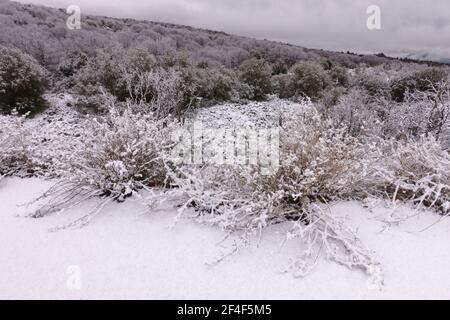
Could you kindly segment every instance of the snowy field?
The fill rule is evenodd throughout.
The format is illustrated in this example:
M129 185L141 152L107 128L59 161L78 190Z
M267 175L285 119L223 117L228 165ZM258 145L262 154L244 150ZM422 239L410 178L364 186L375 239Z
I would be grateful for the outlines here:
M389 57L389 52L363 55L315 49L167 23L92 16L80 8L73 16L63 10L0 0L0 210L0 299L431 299L450 299L450 65Z
M299 243L293 241L281 247L288 224L274 226L264 233L259 245L244 249L217 265L207 265L227 246L227 242L220 244L224 236L220 230L200 225L190 221L180 221L173 227L176 210L169 208L150 212L137 201L129 201L123 204L111 204L86 228L49 232L50 228L66 223L80 215L87 208L81 207L59 215L36 220L22 217L29 209L17 205L29 202L52 184L36 179L7 178L0 181L0 299L95 299L99 298L128 299L398 299L450 299L450 219L445 219L428 231L419 232L439 219L434 213L424 212L398 225L389 226L380 222L393 212L381 206L371 212L356 203L342 203L330 209L336 214L351 215L350 224L355 227L364 243L375 252L384 269L385 285L381 291L371 287L365 275L357 271L351 271L332 262L320 261L312 274L302 280L279 272L296 253ZM74 266L80 271L80 290L74 290L67 284ZM413 215L412 209L398 208L395 215Z

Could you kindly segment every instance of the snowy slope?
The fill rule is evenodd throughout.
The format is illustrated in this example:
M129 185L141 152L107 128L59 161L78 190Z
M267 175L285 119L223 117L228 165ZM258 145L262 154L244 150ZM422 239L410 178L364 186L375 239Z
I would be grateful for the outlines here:
M363 274L350 271L333 263L322 261L309 277L300 280L279 272L297 251L298 243L292 242L280 248L287 225L272 227L265 233L258 248L245 249L216 266L206 265L222 251L218 245L224 236L218 229L198 225L190 221L181 221L172 229L175 213L171 208L145 214L146 208L137 202L128 202L124 204L112 204L86 228L77 230L65 230L50 234L48 230L80 215L85 207L61 215L38 220L15 217L28 209L16 206L31 200L51 184L37 179L7 179L0 181L0 298L22 298L91 299L95 298L208 299L337 299L356 298L386 299L401 298L450 299L450 220L445 220L426 232L416 232L436 221L435 214L426 212L397 226L393 226L382 232L384 224L376 220L390 213L387 209L379 208L372 213L355 203L342 203L333 208L336 214L352 214L351 223L359 229L359 234L366 245L376 251L376 255L383 264L385 276L385 288L381 291L370 289ZM81 290L69 290L67 283L71 266L80 268ZM410 209L400 208L398 214L412 214Z

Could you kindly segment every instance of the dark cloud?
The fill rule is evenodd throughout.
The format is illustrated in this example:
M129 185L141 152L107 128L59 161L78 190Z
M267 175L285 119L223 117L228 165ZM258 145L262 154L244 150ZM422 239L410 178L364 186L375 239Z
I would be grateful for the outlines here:
M265 38L298 44L303 46L336 50L348 50L362 52L382 52L400 54L423 52L440 57L450 58L450 1L446 0L276 0L107 0L20 0L24 2L42 4L54 7L65 7L71 4L79 5L83 12L118 17L127 17L176 23L217 30L258 38ZM366 26L367 15L366 10L369 5L377 5L381 8L382 18L382 29L377 31L369 31Z

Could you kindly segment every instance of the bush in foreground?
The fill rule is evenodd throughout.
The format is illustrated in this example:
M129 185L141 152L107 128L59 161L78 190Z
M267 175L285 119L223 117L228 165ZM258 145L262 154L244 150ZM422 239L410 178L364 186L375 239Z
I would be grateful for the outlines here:
M335 129L331 121L325 120L312 107L304 115L294 110L284 119L280 139L281 164L279 170L271 175L263 175L257 166L209 166L176 168L169 172L171 180L179 188L173 191L182 208L194 207L200 221L216 225L230 232L242 232L247 242L250 237L263 231L266 227L277 223L293 221L294 227L288 238L301 238L305 243L307 249L301 252L300 257L290 265L289 270L300 276L306 275L311 269L320 254L325 254L328 258L352 269L360 269L372 276L378 264L353 233L343 222L325 212L322 205L341 199L351 199L362 196L360 182L364 180L367 171L365 167L369 160L365 161L366 155L364 148L357 140L346 134L344 129Z
M71 169L66 166L74 155L74 151L78 147L82 138L81 134L84 121L82 118L77 118L77 113L67 108L63 110L64 116L44 114L31 119L25 116L9 115L0 115L0 175L9 176L13 175L21 177L34 177L55 178L63 176Z
M67 175L39 199L46 201L32 216L41 217L78 205L91 198L102 198L102 204L92 212L73 223L75 225L84 225L107 203L111 201L123 201L139 190L149 187L164 187L166 179L166 175L164 159L161 154L170 144L171 132L176 124L173 120L167 119L158 120L152 113L137 113L128 108L123 111L118 111L113 107L107 116L96 119L91 119L85 129L82 145L76 150L68 169Z

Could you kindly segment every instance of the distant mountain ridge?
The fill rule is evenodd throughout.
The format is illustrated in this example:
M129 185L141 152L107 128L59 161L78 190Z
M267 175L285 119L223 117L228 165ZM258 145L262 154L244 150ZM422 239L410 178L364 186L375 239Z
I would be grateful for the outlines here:
M300 60L327 60L352 68L362 64L372 66L395 60L426 64L449 63L449 60L435 62L425 61L427 57L407 57L400 59L389 57L383 54L366 55L347 52L335 52L317 49L310 49L290 44L266 40L260 40L214 31L173 24L87 15L82 16L82 30L68 30L66 26L67 15L65 10L14 2L0 2L0 9L0 45L16 47L33 56L44 66L53 71L59 63L75 52L82 51L89 56L95 55L97 49L101 49L120 46L125 48L136 47L144 48L157 56L175 53L181 53L196 63L206 63L234 68L250 57L261 57L273 62L280 61L288 66Z

